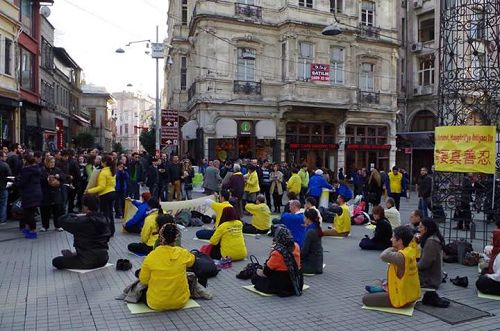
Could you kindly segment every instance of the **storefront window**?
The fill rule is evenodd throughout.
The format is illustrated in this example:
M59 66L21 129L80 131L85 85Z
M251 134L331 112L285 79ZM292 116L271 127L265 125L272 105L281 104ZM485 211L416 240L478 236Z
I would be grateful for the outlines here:
M390 149L387 145L388 141L388 126L372 126L350 125L346 127L346 139L349 145L347 146L346 155L346 168L350 171L362 168L370 169L372 165L381 170L388 170L389 164L389 153Z

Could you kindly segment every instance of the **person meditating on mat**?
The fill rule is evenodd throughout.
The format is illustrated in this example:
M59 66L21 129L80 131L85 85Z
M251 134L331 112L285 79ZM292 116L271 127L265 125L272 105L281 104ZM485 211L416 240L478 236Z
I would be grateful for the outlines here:
M346 237L350 234L351 226L351 218L349 208L346 203L346 198L339 193L337 200L338 206L329 209L329 211L334 213L336 215L334 219L333 229L324 230L323 232L324 236Z
M322 225L322 221L323 221L320 211L317 209L316 204L317 206L317 201L312 197L307 197L305 200L304 208L305 210L312 209L316 211L318 215L320 227Z
M142 229L147 213L150 209L148 202L151 197L151 192L145 192L141 194L142 202L138 200L133 200L130 198L126 198L138 209L132 218L124 223L123 228L126 232L133 233L140 233Z
M158 237L157 217L161 214L163 214L159 202L156 198L149 198L148 203L150 209L145 219L144 224L141 231L141 243L130 243L128 246L128 250L136 254L141 255L146 255L150 253L153 249Z
M421 257L417 264L421 288L433 289L435 291L425 291L422 301L423 304L442 308L447 308L450 303L449 301L439 297L436 291L442 283L443 275L442 266L443 252L443 248L445 244L445 240L441 234L437 225L433 220L429 218L422 220L419 226L421 253Z
M214 226L214 229L201 229L196 232L196 237L199 239L209 240L214 233L216 229L219 225L223 210L227 207L232 207L229 201L230 197L230 192L227 190L222 190L220 194L214 193L217 201L210 199L206 199L205 202L216 214L216 218Z
M140 270L139 277L140 282L148 287L141 299L148 307L154 310L174 310L183 308L189 300L190 294L186 269L194 265L195 260L195 256L185 249L181 247L176 247L175 244L180 232L175 224L167 223L159 230L159 236L161 244L146 256Z
M303 275L301 270L300 255L300 249L299 244L295 243L290 230L284 227L278 227L270 255L268 259L265 263L263 269L257 269L256 273L252 278L252 283L256 290L264 293L275 294L282 297L295 295L299 296L302 294L303 282Z
M395 203L395 202L393 198L388 198L386 201L386 205L387 209L385 211L385 216L393 228L395 228L401 225L401 218L400 213L397 208L396 210Z
M271 211L266 203L265 196L261 194L259 194L256 199L256 203L247 203L244 209L252 215L251 224L245 223L243 225L243 233L254 234L266 234L269 230L271 226Z
M314 209L307 209L304 213L305 234L304 241L301 251L301 256L302 272L308 274L323 274L323 251L321 238L323 234L319 220L319 213Z
M294 241L298 243L300 247L303 245L305 229L304 224L304 214L302 209L301 211L301 205L299 200L289 200L289 206L290 212L286 213L283 213L281 219L277 219L273 221L273 225L274 229L280 224L284 225L289 229L292 234Z
M476 283L477 290L485 294L500 296L500 221L496 221L497 229L493 231L492 236L492 246L490 246L484 251L490 259L489 262L488 267L484 273L478 279Z
M210 244L213 246L210 255L214 259L220 260L223 257L230 257L234 261L243 260L247 255L247 250L246 248L242 230L243 226L242 222L238 220L238 216L234 207L225 207L222 213L219 225L210 239Z
M102 213L98 212L99 208L99 200L97 196L93 195L85 195L82 200L82 212L85 214L70 214L64 215L59 218L59 225L66 231L73 234L76 253L66 250L61 251L62 255L53 259L52 264L55 268L62 269L93 269L105 266L109 260L108 251L108 242L111 235L111 231L109 221Z
M392 234L392 229L391 225L387 219L384 214L384 209L380 205L374 206L372 211L375 225L376 225L373 238L369 238L367 235L359 242L359 247L364 250L383 250L388 248L392 246L391 242Z
M387 292L371 293L365 295L362 300L364 305L375 307L384 307L401 308L410 305L419 299L421 295L419 278L417 264L415 256L415 250L409 247L409 245L413 238L413 234L410 228L406 226L401 226L393 229L392 247L388 248L382 252L380 256L383 262L389 263L387 275Z

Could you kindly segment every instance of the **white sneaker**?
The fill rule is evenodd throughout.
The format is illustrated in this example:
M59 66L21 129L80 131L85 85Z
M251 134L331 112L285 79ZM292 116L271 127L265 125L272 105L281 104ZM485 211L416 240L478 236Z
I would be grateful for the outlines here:
M65 230L63 228L59 227L55 229L55 230L59 232L63 232Z
M42 227L39 232L45 232L49 229L43 227Z

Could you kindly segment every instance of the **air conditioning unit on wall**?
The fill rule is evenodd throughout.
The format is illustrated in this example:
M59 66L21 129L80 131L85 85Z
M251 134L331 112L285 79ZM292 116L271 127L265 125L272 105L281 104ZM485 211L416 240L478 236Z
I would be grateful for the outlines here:
M416 9L422 8L423 4L423 0L414 0L413 3L413 8Z
M411 52L415 53L420 52L421 52L423 47L422 43L415 43L411 44Z

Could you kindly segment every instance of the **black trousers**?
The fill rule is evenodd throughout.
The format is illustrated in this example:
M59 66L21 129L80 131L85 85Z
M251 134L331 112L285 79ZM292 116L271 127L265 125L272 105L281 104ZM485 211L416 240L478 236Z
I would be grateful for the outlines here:
M124 191L115 191L115 205L114 203L115 209L115 213L116 217L120 218L124 216L125 195L126 192Z
M500 296L500 283L499 281L495 281L485 275L481 275L476 282L476 286L478 290L479 291L485 294Z
M138 226L139 225L129 226L125 225L124 228L128 233L135 233L139 234L141 233L142 227Z
M270 230L259 230L253 226L254 225L248 223L244 223L242 232L244 233L251 234L268 234L266 233Z
M272 208L271 203L270 185L271 184L263 184L261 188L261 193L265 195L266 201L266 203L270 209Z
M81 211L82 207L82 203L84 192L86 188L87 184L86 182L80 182L77 189L77 206L79 211Z
M363 238L359 244L359 247L364 250L385 250L389 246L378 243L369 238Z
M153 249L153 247L149 246L144 243L140 242L142 243L130 243L128 246L128 250L132 252L137 254L146 255L150 253Z
M282 194L280 195L277 191L273 192L273 202L275 211L281 213L282 201Z
M52 264L55 268L60 269L92 269L101 267L105 266L109 259L107 252L93 254L92 258L87 258L80 255L68 256L61 256L57 257L52 260Z
M220 260L222 257L220 248L220 244L213 247L211 252L210 255L211 258L216 260Z
M28 208L24 208L23 211L23 217L21 221L20 222L20 229L24 229L27 225L31 231L35 231L36 229L35 212L36 214L37 207L32 207Z
M75 203L75 199L77 195L77 191L76 188L73 188L67 187L68 203L68 213L72 213L74 211Z
M50 227L50 218L53 217L54 226L55 228L59 228L60 226L58 221L59 217L63 215L63 206L60 204L52 204L54 205L49 205L41 206L40 208L41 214L42 226L47 229Z
M100 210L109 221L110 223L111 236L113 236L115 231L113 208L115 197L115 191L102 195L99 197L100 201Z
M395 202L395 206L398 211L400 208L400 203L401 193L391 193L390 192L389 197L393 198Z

